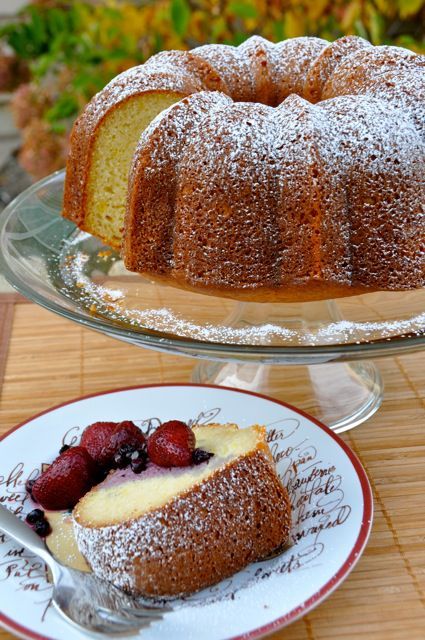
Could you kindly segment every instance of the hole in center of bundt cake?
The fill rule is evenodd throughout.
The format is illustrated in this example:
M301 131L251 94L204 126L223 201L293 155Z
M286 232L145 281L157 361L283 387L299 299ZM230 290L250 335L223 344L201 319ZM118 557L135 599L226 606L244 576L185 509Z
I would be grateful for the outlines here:
M129 169L136 146L142 132L159 113L181 99L180 95L172 93L153 93L148 95L134 96L109 114L100 125L93 148L90 174L87 192L87 217L85 221L86 230L96 236L101 238L108 244L118 249L121 245L124 220Z

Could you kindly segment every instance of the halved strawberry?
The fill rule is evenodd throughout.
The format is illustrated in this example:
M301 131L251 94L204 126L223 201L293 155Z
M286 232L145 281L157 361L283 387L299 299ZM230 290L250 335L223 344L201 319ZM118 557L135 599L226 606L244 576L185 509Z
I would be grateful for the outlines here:
M114 457L121 447L128 445L134 447L134 449L139 449L145 444L146 439L143 433L132 421L127 420L116 424L102 450L100 458L104 466L114 467Z
M147 449L150 460L159 466L166 467L182 467L192 465L192 454L195 447L195 436L192 430L183 422L174 419L163 424L154 431L147 440Z
M54 510L71 509L96 481L98 470L95 463L86 449L80 446L70 448L60 455L36 480L32 487L32 497L45 509Z
M91 456L100 466L104 466L105 462L102 453L102 451L107 444L114 430L118 423L114 422L98 421L87 426L82 435L80 445L86 449Z

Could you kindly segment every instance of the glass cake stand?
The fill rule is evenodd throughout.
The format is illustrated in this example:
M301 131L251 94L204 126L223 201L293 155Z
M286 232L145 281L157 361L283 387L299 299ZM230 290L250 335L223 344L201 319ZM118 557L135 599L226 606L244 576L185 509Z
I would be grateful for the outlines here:
M0 229L1 267L9 282L22 294L38 304L60 315L120 340L144 347L204 359L193 371L193 380L263 392L294 404L313 414L339 432L360 424L377 410L382 400L382 383L378 370L370 359L418 350L425 346L425 290L402 292L381 292L329 301L291 304L275 303L243 303L227 299L192 293L160 285L125 270L118 254L61 217L64 173L58 172L27 189L3 211Z

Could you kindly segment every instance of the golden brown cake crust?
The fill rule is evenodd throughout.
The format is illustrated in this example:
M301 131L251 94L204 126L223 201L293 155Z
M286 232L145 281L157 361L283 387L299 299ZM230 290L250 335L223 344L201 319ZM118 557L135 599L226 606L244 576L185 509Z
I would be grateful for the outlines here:
M260 559L287 542L290 528L290 508L288 496L276 474L268 453L259 448L248 455L237 459L188 492L177 497L163 508L152 511L138 519L123 524L94 528L80 521L77 506L75 514L75 531L79 547L95 572L119 587L131 593L152 596L175 596L193 592L213 584L235 573L251 562Z
M355 36L345 36L327 45L310 66L303 88L304 97L314 104L322 99L322 91L328 79L332 77L334 71L344 58L361 49L372 47L370 43L362 38Z
M146 271L139 274L164 286L169 286L195 293L201 293L205 295L241 300L247 302L288 303L334 299L343 297L363 295L375 291L380 291L379 287L368 286L360 284L343 285L311 279L303 283L289 285L287 284L273 287L237 288L228 289L224 287L215 286L198 282L196 285L192 285L183 277L162 275L154 272Z
M231 98L216 92L200 92L191 97L189 109L188 97L173 106L169 125L155 129L154 123L148 127L141 139L145 141L143 153L136 151L129 179L129 193L127 210L124 228L124 241L123 250L126 266L130 270L139 271L141 251L143 251L143 262L149 273L165 274L170 271L173 260L172 248L174 232L174 199L177 188L177 178L175 170L175 162L186 139L190 139L191 132L201 120L215 109L232 103Z
M129 198L125 229L124 256L126 267L163 283L209 294L247 300L291 302L356 295L381 289L404 290L425 283L425 262L421 244L425 231L422 218L424 145L405 113L390 107L385 101L365 96L342 96L314 105L293 94L276 109L259 104L235 103L222 94L201 92L173 105L147 128L135 155L129 183Z
M329 43L321 38L311 37L298 37L288 39L281 42L277 43L272 51L273 69L273 82L275 86L275 92L274 105L276 106L291 94L295 94L305 98L304 91L305 78L314 62Z

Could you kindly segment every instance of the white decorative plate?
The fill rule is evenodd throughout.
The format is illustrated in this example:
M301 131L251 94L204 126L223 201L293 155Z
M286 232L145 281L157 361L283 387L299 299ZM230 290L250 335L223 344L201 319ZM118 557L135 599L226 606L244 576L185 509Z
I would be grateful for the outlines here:
M370 485L361 464L346 445L327 428L300 411L273 399L247 392L220 387L171 384L124 389L86 397L52 409L27 421L5 435L0 443L0 503L19 513L25 513L33 508L24 488L26 478L44 462L51 462L63 443L75 443L85 426L95 421L132 419L137 424L175 419L205 422L237 422L242 428L254 423L267 425L269 442L281 478L290 491L293 507L292 546L277 558L253 564L228 580L186 599L174 601L175 610L143 632L143 640L221 640L229 638L258 638L290 623L317 605L339 585L359 559L369 536L372 520L372 501ZM49 605L51 587L46 580L44 564L11 543L0 532L0 623L14 634L27 638L76 640L85 637L63 621Z

